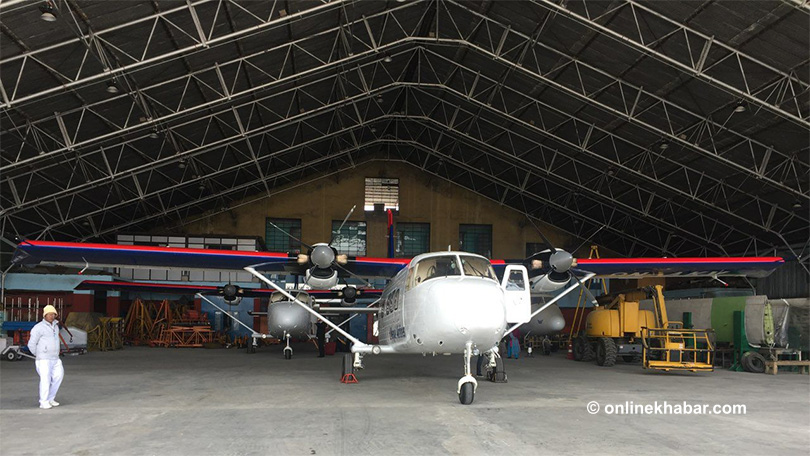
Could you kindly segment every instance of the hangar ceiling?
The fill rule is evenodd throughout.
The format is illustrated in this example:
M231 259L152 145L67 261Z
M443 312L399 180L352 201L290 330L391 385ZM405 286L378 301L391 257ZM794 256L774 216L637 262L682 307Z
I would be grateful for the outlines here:
M627 255L759 255L785 248L807 250L810 226L809 65L810 7L806 1L600 1L564 0L248 1L226 0L148 1L6 1L0 4L1 130L0 222L6 243L14 237L67 240L112 239L113 233L176 225L202 211L222 211L238 202L263 198L284 188L379 160L401 161L580 236ZM39 19L47 5L53 7L54 22Z

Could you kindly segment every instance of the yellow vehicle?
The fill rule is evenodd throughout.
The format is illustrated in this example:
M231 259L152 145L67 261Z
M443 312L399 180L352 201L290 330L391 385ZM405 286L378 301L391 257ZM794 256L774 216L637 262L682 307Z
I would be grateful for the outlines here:
M585 333L574 340L573 350L575 359L586 361L595 358L599 366L613 366L618 356L622 356L625 361L634 361L642 358L644 368L668 370L674 369L689 370L713 370L712 358L713 346L711 339L712 330L700 329L683 329L683 322L669 321L661 286L657 284L651 291L654 305L653 311L639 309L639 301L627 301L624 294L620 294L608 305L594 309L587 317Z
M640 310L638 301L625 301L625 294L619 294L609 305L597 307L587 315L584 334L574 339L573 344L574 359L584 361L590 361L595 358L599 366L614 366L618 356L622 356L625 361L632 361L640 359L642 355L642 346L641 342L642 328L647 327L656 327L654 312L647 310Z

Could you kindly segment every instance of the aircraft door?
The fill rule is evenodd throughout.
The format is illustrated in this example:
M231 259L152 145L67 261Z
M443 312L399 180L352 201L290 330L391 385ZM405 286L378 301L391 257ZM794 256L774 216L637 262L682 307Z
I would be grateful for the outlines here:
M502 282L502 287L504 291L506 321L509 323L527 323L530 319L531 311L530 290L527 269L521 265L507 265L504 274Z

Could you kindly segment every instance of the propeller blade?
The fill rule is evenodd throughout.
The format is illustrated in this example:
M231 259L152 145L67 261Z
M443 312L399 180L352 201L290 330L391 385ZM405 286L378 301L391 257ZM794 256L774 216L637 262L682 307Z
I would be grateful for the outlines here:
M537 232L543 240L549 247L552 251L556 252L557 250L550 241L543 233L528 214L525 214L527 218Z
M593 305L598 305L596 298L590 291L579 279L574 273L569 274L576 280L579 285L585 292L589 297L590 298Z
M589 243L593 238L597 234L603 229L607 226L603 225L599 228L592 234L588 237L575 249L572 251L575 253L583 246L587 243Z
M340 232L343 227L357 206L355 204L343 220L337 231L333 234L332 238L328 244L330 247L334 241L336 237Z
M269 221L268 222L269 224L287 236L293 239L311 251L313 247L292 235L288 232L279 227L273 223Z

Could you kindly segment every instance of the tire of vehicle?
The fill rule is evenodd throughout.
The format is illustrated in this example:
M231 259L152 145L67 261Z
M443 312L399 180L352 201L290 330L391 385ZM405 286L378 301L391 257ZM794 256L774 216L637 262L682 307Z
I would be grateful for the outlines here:
M604 337L598 339L596 357L598 365L605 367L610 367L615 364L617 355L617 348L613 339Z
M575 337L572 344L573 346L572 348L574 360L579 361L583 361L584 359L585 349L584 345L587 344L583 337Z

